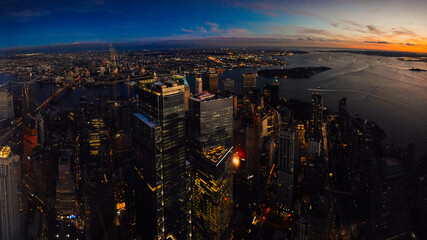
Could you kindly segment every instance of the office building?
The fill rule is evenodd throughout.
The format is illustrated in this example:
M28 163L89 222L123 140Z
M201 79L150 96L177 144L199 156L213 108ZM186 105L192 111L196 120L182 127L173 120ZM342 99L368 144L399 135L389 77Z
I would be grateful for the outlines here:
M12 93L5 91L1 91L0 89L0 120L4 119L9 120L13 119L14 115L13 102L13 97Z
M277 108L277 106L279 102L279 87L278 83L274 82L273 85L266 84L264 87L263 92L264 100L265 104L274 108Z
M246 93L252 89L256 88L256 82L258 74L256 73L243 73L242 76L242 93Z
M20 234L22 230L20 226L20 218L19 201L18 190L21 180L21 174L20 159L18 155L13 155L9 146L5 146L0 148L0 215L0 228L1 230L0 235L2 240L17 240L22 239Z
M60 156L58 162L58 178L56 186L56 201L57 219L62 220L71 220L75 218L77 205L76 200L75 189L75 185L72 173L71 165L72 161L73 153L71 149L64 149L60 151Z
M196 77L195 84L195 92L194 90L195 95L199 94L203 92L203 87L202 78L200 77Z
M322 131L323 111L323 96L321 93L317 92L313 92L312 95L312 114L310 118L309 127L309 134L313 137L320 140L322 136Z
M24 122L24 124L26 120L32 116L34 116L34 112L36 108L36 105L34 95L34 87L32 83L24 83L22 86L22 93L21 91L22 97L22 114Z
M211 239L213 240L228 239L227 234L228 227L233 213L233 180L232 151L233 147L226 148L222 146L217 147L205 152L203 156L194 162L194 179L192 199L192 208L194 231L194 239Z
M219 77L218 73L214 72L206 72L205 74L204 72L202 79L203 89L204 91L208 91L212 93L216 93L218 90L218 77Z
M205 92L190 98L189 123L190 134L189 139L191 152L195 152L202 155L204 150L205 151L218 146L232 146L233 120L233 100L232 96L224 96L216 95Z
M377 181L377 184L375 188L374 204L375 208L375 221L372 223L376 232L376 239L409 239L409 216L408 193L407 191L408 187L408 181L404 170L395 158L387 158L380 163L380 175Z
M194 231L194 235L195 239L222 239L226 238L227 230L233 211L233 201L232 190L233 178L232 174L233 114L233 100L232 96L228 96L214 95L206 92L195 96L190 99L189 124L189 156L193 166L193 203L192 208Z
M229 92L233 92L234 90L234 80L233 80L229 78L228 78L224 80L223 83L223 90Z
M137 189L137 215L138 231L143 239L164 239L170 237L177 239L191 239L190 193L191 187L189 168L189 164L186 160L184 85L180 84L175 81L167 81L148 84L139 89L141 112L134 115L133 123L134 127L135 159L137 169L142 177Z
M283 207L283 210L290 209L288 210L293 210L294 202L294 196L295 188L294 190L295 179L296 173L295 168L297 164L298 154L297 155L298 147L298 139L296 131L288 128L289 129L281 129L279 132L278 157L277 161L278 167L278 176L277 181L278 191L278 201L279 207Z

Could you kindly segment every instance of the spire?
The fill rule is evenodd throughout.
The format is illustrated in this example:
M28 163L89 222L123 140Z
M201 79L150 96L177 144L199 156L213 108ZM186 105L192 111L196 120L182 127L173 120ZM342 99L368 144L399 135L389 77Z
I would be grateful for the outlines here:
M189 85L186 78L186 74L184 74L183 79L183 83L185 86L189 86Z

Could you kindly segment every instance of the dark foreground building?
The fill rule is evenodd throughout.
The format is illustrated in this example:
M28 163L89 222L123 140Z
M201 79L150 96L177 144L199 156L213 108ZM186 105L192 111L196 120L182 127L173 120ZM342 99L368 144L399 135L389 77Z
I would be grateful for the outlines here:
M141 113L134 114L134 126L135 162L140 178L136 185L137 201L137 215L138 233L142 239L191 239L190 190L189 165L186 160L185 131L184 86L172 81L164 83L158 82L149 84L140 89L140 105Z

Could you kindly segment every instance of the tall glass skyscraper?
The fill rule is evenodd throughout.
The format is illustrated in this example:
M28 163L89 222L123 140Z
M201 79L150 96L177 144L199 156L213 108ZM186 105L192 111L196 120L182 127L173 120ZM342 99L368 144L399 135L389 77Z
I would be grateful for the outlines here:
M229 96L214 95L209 93L203 93L190 98L189 104L189 156L193 166L192 212L193 216L194 234L195 239L225 239L227 235L227 230L233 211L233 182L232 163L233 149L232 145L233 135L233 98Z
M322 131L323 111L323 96L321 93L317 92L313 92L312 95L312 115L309 124L309 133L312 135L310 136L315 138L319 141L322 135Z
M291 129L281 129L279 132L278 160L278 172L277 183L278 200L279 206L283 206L285 211L287 209L293 210L294 201L294 197L295 169L297 158L298 140L297 135L295 130Z
M189 99L189 122L190 134L189 138L190 146L196 153L201 154L205 151L218 146L232 146L233 120L233 100L232 96L226 96L228 97L207 93L202 93Z
M176 239L191 239L190 193L191 189L189 174L190 170L186 157L185 122L184 86L174 81L149 83L139 90L141 114L134 114L134 132L136 163L137 169L143 180L137 189L141 194L136 197L142 200L137 207L138 217L147 224L139 228L139 232L145 228L143 239L165 239L169 237ZM148 219L153 215L154 219Z

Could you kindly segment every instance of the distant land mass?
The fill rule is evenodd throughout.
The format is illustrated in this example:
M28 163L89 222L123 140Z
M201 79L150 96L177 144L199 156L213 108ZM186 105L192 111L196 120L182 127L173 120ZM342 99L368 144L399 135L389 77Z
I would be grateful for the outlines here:
M286 76L286 77L291 78L308 78L312 77L312 76L325 71L330 70L330 68L326 67L296 67L298 68L280 69L267 69L259 70L258 73L261 76L273 78L275 77L282 78Z
M425 53L406 52L396 51L390 51L370 50L354 50L348 49L346 50L318 50L318 52L323 52L342 53L351 53L358 54L375 56L394 57L427 57L427 54Z
M408 70L413 71L419 72L422 71L422 72L426 72L427 70L417 68L413 68Z

